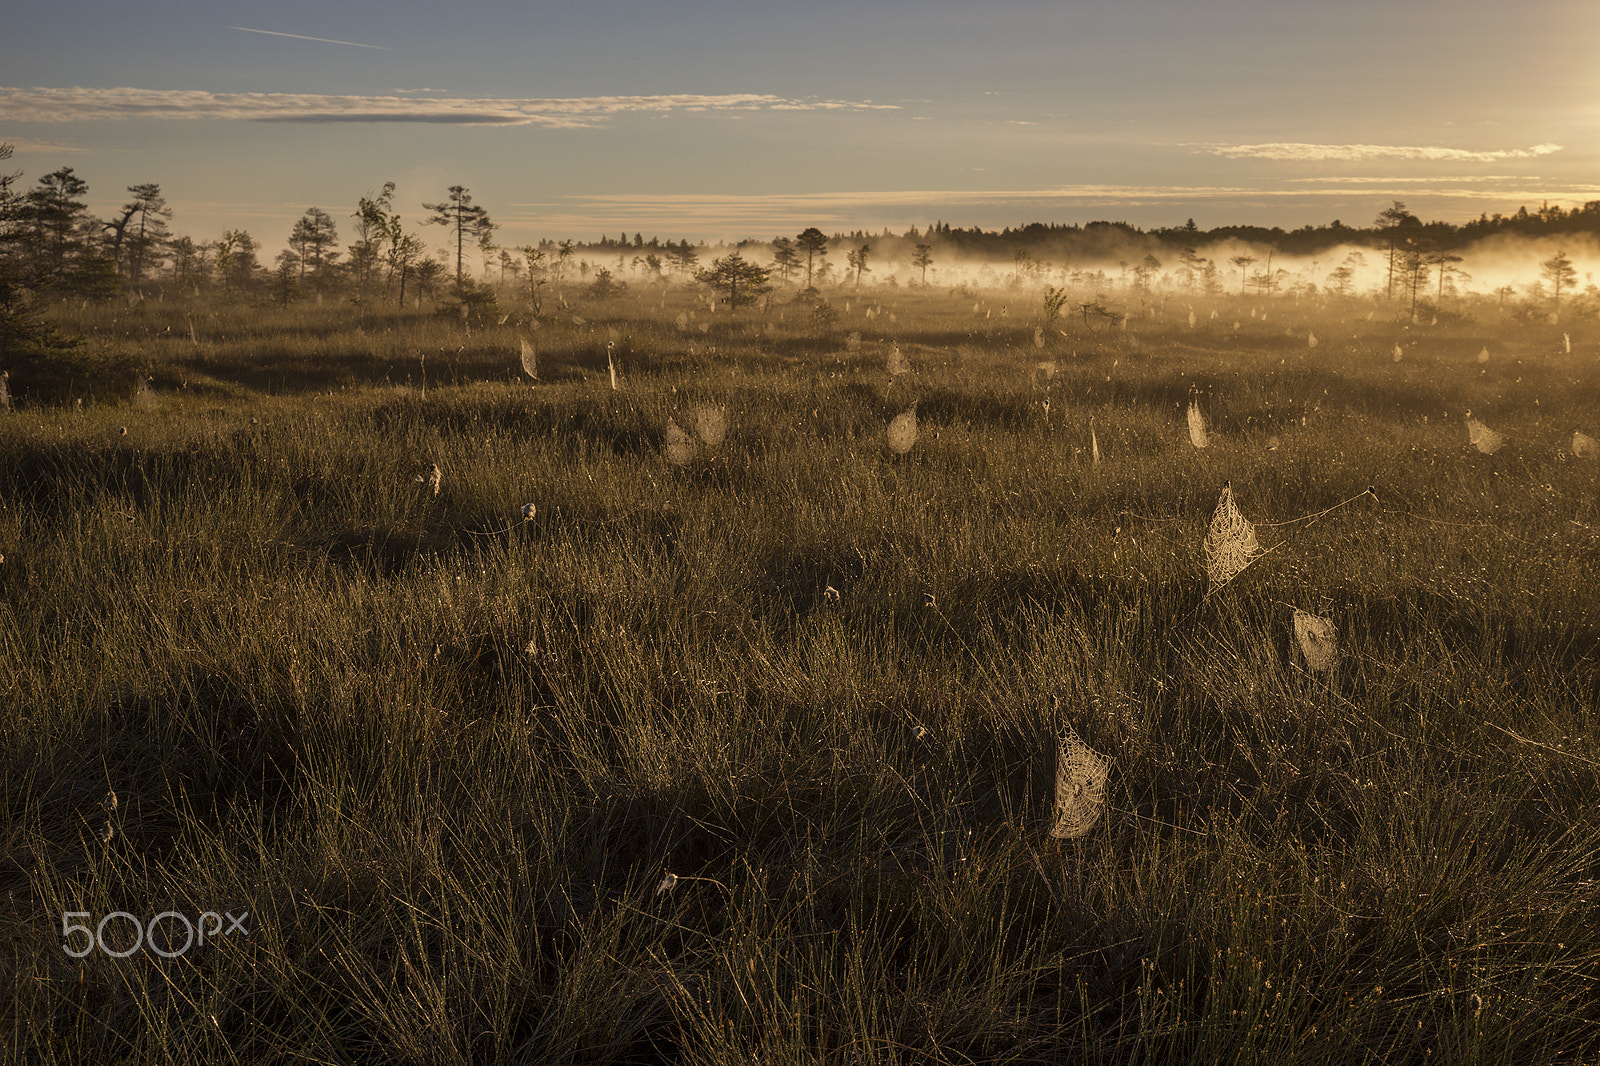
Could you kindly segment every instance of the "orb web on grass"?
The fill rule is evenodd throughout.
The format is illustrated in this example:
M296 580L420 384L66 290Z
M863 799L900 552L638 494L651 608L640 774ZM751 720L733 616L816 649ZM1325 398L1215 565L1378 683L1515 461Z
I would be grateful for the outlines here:
M696 448L694 441L673 419L669 419L665 430L666 454L669 461L678 466L686 466L694 459Z
M719 405L703 404L695 408L695 431L701 442L708 446L714 447L722 443L725 438L727 430L727 410Z
M910 373L910 365L897 346L894 346L886 360L887 372L893 377Z
M1575 431L1572 440L1572 451L1574 456L1580 458L1592 458L1600 456L1600 443L1594 438L1580 431Z
M520 337L521 365L524 372L531 378L537 380L538 376L536 354L535 350L526 337Z
M1330 670L1338 658L1337 629L1332 620L1297 609L1293 613L1293 627L1297 643L1307 668L1312 671L1320 672Z
M1203 546L1207 572L1213 592L1227 584L1263 553L1252 525L1241 513L1234 502L1230 484L1224 485Z
M1505 439L1502 434L1491 429L1481 422L1473 418L1469 414L1466 419L1466 423L1469 437L1469 443L1480 452L1484 454L1494 454L1503 446Z
M1204 418L1199 408L1197 401L1191 401L1187 413L1188 426L1191 443L1197 448L1206 448L1210 442Z
M1088 747L1070 727L1065 726L1060 738L1055 788L1054 822L1049 835L1059 839L1072 839L1085 835L1099 819L1104 799L1104 790L1109 771L1109 761Z
M916 414L916 404L910 408L892 420L887 427L887 441L889 448L897 454L903 455L909 452L918 440L919 430Z

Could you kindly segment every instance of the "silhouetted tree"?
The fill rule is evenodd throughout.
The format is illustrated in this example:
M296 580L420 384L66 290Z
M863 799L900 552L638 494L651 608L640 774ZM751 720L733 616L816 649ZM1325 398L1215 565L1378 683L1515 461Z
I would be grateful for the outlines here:
M332 251L337 241L337 227L333 218L317 207L312 207L294 224L288 243L298 258L299 279L303 281L309 273L314 283L325 286L328 270L338 253Z
M85 197L88 191L87 183L76 176L69 166L46 175L23 197L18 209L19 228L24 237L24 254L28 262L31 283L39 287L65 287L68 274L78 259L91 253L86 238L97 227L88 213Z
M262 269L257 259L259 244L246 230L227 230L215 244L214 268L227 296L235 296L247 293L254 287L260 276Z
M1249 266L1257 262L1255 257L1244 255L1241 255L1230 258L1229 262L1234 266L1241 270L1241 295L1244 293L1247 280L1247 271Z
M737 309L741 299L750 300L771 290L767 271L756 264L743 259L738 251L715 261L711 267L697 271L694 277L697 281L717 289L727 288L730 309Z
M468 190L463 185L449 187L447 200L441 203L421 205L426 210L434 213L425 223L444 226L454 232L456 240L456 282L459 288L465 285L464 263L464 245L469 238L487 253L492 247L492 235L496 225L490 220L486 209L474 204Z
M148 183L127 187L133 199L122 207L120 216L105 224L111 236L110 246L111 254L130 282L136 283L142 280L154 257L169 238L167 223L173 213L164 200L158 184Z
M1403 201L1392 201L1392 206L1379 213L1374 224L1386 242L1388 269L1385 298L1392 299L1406 235L1404 231L1420 225L1420 220L1406 209Z
M396 188L393 181L385 183L382 190L376 197L364 196L359 199L357 208L353 215L356 221L355 241L349 246L350 266L358 294L364 295L374 286L373 275L389 237L393 200Z
M1541 277L1550 284L1553 295L1553 313L1559 314L1560 295L1564 288L1569 288L1576 283L1578 276L1571 260L1563 250L1541 264Z
M815 260L826 256L828 249L828 237L815 227L808 227L796 237L796 246L799 252L803 252L806 256L807 289L813 288L814 264Z
M772 243L774 254L773 268L784 283L788 283L799 266L799 257L793 239L781 236L774 239Z
M855 271L855 288L859 290L862 273L870 270L867 264L871 249L869 244L863 244L847 254L847 262L850 268Z
M915 253L910 261L912 265L920 269L921 273L921 284L926 286L926 271L933 261L931 254L931 246L925 243L917 243L915 247Z

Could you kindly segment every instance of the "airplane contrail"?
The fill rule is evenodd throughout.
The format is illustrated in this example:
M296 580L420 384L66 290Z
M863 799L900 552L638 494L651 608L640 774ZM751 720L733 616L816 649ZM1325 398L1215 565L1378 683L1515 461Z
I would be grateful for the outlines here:
M227 28L244 32L256 33L319 42L382 50L391 50L386 46L382 46L336 40L318 37L233 26Z

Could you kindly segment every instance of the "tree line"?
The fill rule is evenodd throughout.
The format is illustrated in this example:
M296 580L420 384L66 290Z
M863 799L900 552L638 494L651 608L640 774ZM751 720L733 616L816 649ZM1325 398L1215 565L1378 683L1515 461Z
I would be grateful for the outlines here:
M107 218L96 217L87 207L88 184L69 167L61 167L23 189L17 173L0 173L0 275L7 291L94 299L153 289L290 302L308 296L396 302L444 298L465 306L492 303L496 292L513 292L539 308L548 294L612 295L626 288L622 273L653 280L693 279L725 292L733 305L756 298L778 283L812 291L824 286L858 288L877 262L908 266L921 284L937 258L1012 263L1011 281L1043 280L1050 264L1120 262L1129 287L1146 289L1164 261L1175 266L1184 286L1215 292L1228 291L1228 266L1236 267L1239 291L1275 292L1274 255L1312 256L1339 247L1369 248L1384 258L1386 297L1419 301L1431 283L1441 295L1461 259L1453 250L1497 232L1525 236L1600 235L1600 200L1567 211L1555 206L1484 216L1462 225L1422 221L1397 201L1362 228L1334 222L1292 230L1243 226L1202 229L1191 219L1183 226L1142 230L1123 222L1036 223L990 231L937 222L923 230L825 234L818 226L767 241L745 241L704 269L698 262L705 246L625 233L586 244L566 240L507 247L495 243L498 226L464 186L451 186L439 202L423 202L421 217L407 221L397 203L395 183L360 198L343 222L317 206L305 210L270 267L260 262L261 243L245 229L228 229L208 242L173 233L173 213L156 182L128 186L126 201ZM1250 245L1251 252L1221 264L1202 258L1195 249L1230 240ZM1355 274L1348 260L1328 275L1328 289L1338 292ZM421 234L432 226L444 230L445 246L430 251ZM1572 280L1558 269L1550 280L1557 293ZM481 258L481 277L468 270L468 251ZM842 249L842 264L829 257Z

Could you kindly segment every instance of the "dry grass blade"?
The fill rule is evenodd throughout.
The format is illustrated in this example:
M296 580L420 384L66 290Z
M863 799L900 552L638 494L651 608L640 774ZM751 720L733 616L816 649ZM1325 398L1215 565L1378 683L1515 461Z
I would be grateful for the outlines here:
M1466 418L1466 422L1469 438L1469 443L1480 452L1484 454L1493 454L1501 448L1505 441L1504 435L1491 429L1483 423L1471 417L1469 412Z
M1191 442L1195 448L1206 448L1210 442L1204 418L1199 408L1197 401L1191 401L1187 414L1188 427Z
M695 408L695 424L696 434L704 445L714 447L722 443L727 434L727 413L724 407L703 403Z
M902 455L908 453L918 440L919 428L916 413L916 404L892 420L887 427L887 440L889 448L896 453Z
M1065 726L1060 737L1055 788L1054 822L1049 835L1059 839L1072 839L1085 835L1099 819L1104 799L1104 790L1109 771L1109 761L1088 747L1069 726Z
M1337 630L1332 620L1297 609L1293 613L1293 628L1300 651L1309 670L1319 672L1326 671L1332 668L1337 659Z
M1244 518L1234 502L1230 483L1224 486L1203 545L1207 572L1213 593L1227 584L1263 553L1256 536L1253 524Z

